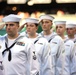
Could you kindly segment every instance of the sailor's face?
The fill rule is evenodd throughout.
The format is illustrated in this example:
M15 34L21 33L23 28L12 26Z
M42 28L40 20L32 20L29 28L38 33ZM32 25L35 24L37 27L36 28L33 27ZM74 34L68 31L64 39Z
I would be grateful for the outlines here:
M18 23L11 22L7 22L6 25L6 31L8 35L15 35L18 31L19 26Z
M75 33L75 29L73 28L66 28L67 35L74 35Z
M27 23L26 26L27 33L30 35L33 34L35 34L37 30L37 26L33 23Z
M42 26L41 24L43 31L51 30L50 29L52 25L52 21L51 20L43 19L41 22Z
M61 25L56 25L56 31L58 35L60 35L64 34L65 30L65 25L63 25L59 24Z

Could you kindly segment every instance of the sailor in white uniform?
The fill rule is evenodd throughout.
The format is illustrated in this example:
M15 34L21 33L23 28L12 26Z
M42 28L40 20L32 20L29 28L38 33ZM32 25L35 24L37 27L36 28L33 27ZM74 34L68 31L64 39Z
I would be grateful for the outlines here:
M40 73L40 75L53 75L53 73L52 70L53 72L52 67L52 60L50 59L52 59L50 55L51 51L50 45L49 44L47 40L41 36L35 31L37 31L39 22L38 19L34 18L26 18L25 20L26 30L28 35L27 36L35 45L36 50L38 58L38 62L37 65L39 65Z
M75 41L76 40L75 33L76 24L74 23L72 22L74 21L69 21L71 22L67 21L66 24L66 28L67 38L73 41Z
M71 75L71 68L73 68L69 65L73 64L74 59L73 61L72 57L73 59L72 54L72 53L74 50L75 46L73 41L65 37L66 25L66 21L64 21L58 20L60 21L56 21L54 22L56 26L56 31L59 36L64 40L65 48L65 52L66 56L65 57L65 61L64 74L62 75Z
M6 16L2 19L6 24L6 29L7 35L6 35L2 37L0 37L0 44L1 48L0 49L0 53L2 53L3 57L3 65L5 69L6 75L39 75L39 69L37 65L36 66L37 61L38 63L36 53L32 53L35 52L35 45L26 37L22 36L18 34L19 22L21 18L18 16L13 14L9 14L11 15Z
M75 45L75 47L71 54L72 55L72 59L71 70L71 75L76 75L76 65L75 67L76 63L76 40L75 33L76 23L75 23L72 21L68 22L66 24L66 31L68 36L66 37L69 39L73 41Z
M45 38L47 39L50 44L51 48L51 53L53 61L53 63L52 61L53 67L54 75L63 75L64 63L65 54L63 53L65 53L64 42L61 37L56 34L57 33L51 32L50 28L51 28L54 17L49 15L42 15L39 17L41 26L43 30L40 34Z

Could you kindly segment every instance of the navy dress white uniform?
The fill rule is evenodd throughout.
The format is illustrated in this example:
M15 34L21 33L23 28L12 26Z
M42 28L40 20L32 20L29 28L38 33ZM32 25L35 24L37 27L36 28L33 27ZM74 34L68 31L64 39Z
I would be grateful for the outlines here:
M76 63L75 65L76 61L76 38L74 34L74 29L76 26L76 24L72 22L67 22L66 24L66 28L72 28L73 30L72 35L73 33L72 37L74 38L69 37L68 35L67 38L71 40L75 43L75 47L73 51L72 52L72 58L71 71L71 75L76 75L76 65L75 67Z
M32 24L34 24L35 26L34 27L36 26L35 24L38 24L38 20L33 18L27 18L27 19L25 19L26 22L25 23L26 23L26 30L28 35L27 36L35 44L36 52L37 53L38 61L37 65L39 65L40 75L53 75L53 72L52 72L52 60L51 60L52 59L50 55L51 51L50 45L46 39L41 36L39 34L35 32L36 35L36 37L32 38L29 37L28 31L33 32L29 30L27 31L27 29L31 29L29 27L27 27L27 25L32 25L33 26ZM30 23L30 24L27 24ZM24 35L24 36L26 36ZM32 27L31 27L32 28ZM26 34L26 33L25 33ZM34 35L34 34L33 34Z
M46 39L39 36L34 39L28 38L34 42L36 48L37 55L39 60L38 61L39 61L39 66L40 66L40 75L53 75L53 72L52 71L54 71L52 70L52 62L51 61L53 61L51 60L52 58L50 58L49 54L51 53L51 50L50 50L50 45L49 45L47 40L45 40ZM36 40L37 42L35 43ZM38 40L38 41L37 40Z
M64 63L65 53L64 55L65 50L64 43L61 37L56 34L57 33L51 32L51 34L47 36L48 35L44 35L44 31L43 30L40 34L45 38L47 39L50 44L51 48L51 53L53 61L52 65L53 63L53 67L54 75L63 75ZM50 16L46 15L42 15L41 17L40 15L40 21L45 20L50 20L51 22L54 18ZM48 21L46 21L46 22L47 22Z
M73 64L73 60L72 59L73 58L73 55L72 54L74 50L75 47L74 42L71 40L66 38L64 34L66 28L66 21L55 21L54 23L55 23L56 27L58 29L58 28L61 28L61 33L59 34L60 37L62 37L63 40L64 40L64 44L65 44L65 67L64 67L64 72L63 72L64 73L63 75L71 75L71 69L72 67L70 65ZM56 30L58 34L58 31ZM64 32L62 33L62 31ZM59 32L60 32L60 31ZM62 34L61 33L62 33Z
M0 46L1 44L0 53L4 54L3 55L3 65L5 69L6 75L39 75L38 65L37 67L36 63L39 61L37 61L36 52L34 55L33 51L35 51L35 47L33 43L31 42L30 41L28 38L20 35L19 34L17 38L13 39L12 40L8 38L8 34L2 37L0 37ZM4 16L3 21L8 22L19 22L20 20L20 18L15 15L9 15L5 17Z

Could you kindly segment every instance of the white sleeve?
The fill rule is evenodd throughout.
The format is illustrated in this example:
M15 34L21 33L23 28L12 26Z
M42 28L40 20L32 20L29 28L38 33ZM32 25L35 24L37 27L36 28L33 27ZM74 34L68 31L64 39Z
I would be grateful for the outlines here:
M44 48L43 53L42 60L42 64L43 64L41 68L42 70L42 74L40 75L53 75L52 64L51 49L50 44L46 42L46 45L45 43L43 50Z
M37 55L35 51L35 45L34 44L30 42L30 44L28 52L28 56L30 67L30 75L39 75L40 71L39 73L39 67ZM38 64L38 65L37 66L37 64Z

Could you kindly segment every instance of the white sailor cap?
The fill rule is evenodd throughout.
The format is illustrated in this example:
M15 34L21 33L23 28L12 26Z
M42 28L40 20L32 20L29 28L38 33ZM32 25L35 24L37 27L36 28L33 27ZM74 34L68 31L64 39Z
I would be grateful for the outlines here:
M9 14L11 15L6 16L3 18L2 19L3 22L18 22L22 19L17 15L13 14Z
M53 21L54 17L49 15L41 15L39 18L39 22L43 20L44 19L50 20Z
M75 28L76 27L76 23L74 22L66 22L66 28Z
M39 20L35 18L26 18L25 21L25 23L34 23L38 24L39 22Z
M55 21L55 23L54 21L55 25L61 25L59 24L63 25L66 25L66 21Z

